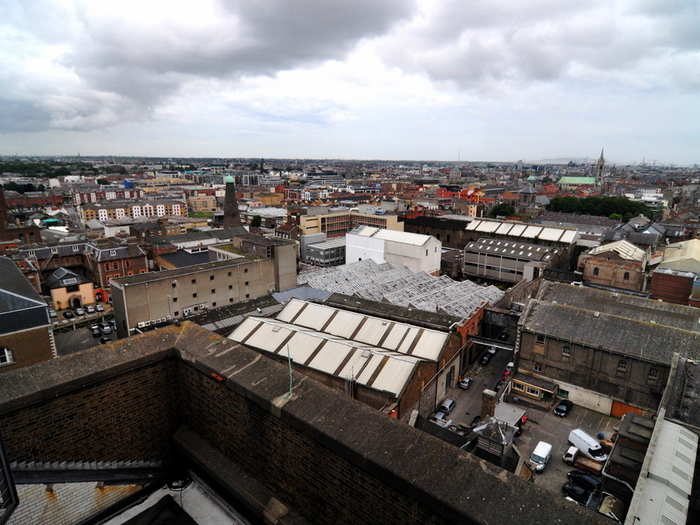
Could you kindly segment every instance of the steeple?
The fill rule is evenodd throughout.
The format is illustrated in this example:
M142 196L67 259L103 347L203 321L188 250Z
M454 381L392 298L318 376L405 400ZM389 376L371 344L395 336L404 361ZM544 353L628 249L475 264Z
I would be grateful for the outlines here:
M596 169L595 173L596 181L597 185L601 184L602 180L603 171L605 163L604 154L604 148L602 148L600 156L596 164Z

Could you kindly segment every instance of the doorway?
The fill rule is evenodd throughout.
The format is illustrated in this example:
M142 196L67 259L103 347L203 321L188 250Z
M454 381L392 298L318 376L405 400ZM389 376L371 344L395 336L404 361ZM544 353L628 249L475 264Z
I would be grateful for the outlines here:
M72 297L70 301L70 304L72 309L76 309L81 307L81 301L80 297Z

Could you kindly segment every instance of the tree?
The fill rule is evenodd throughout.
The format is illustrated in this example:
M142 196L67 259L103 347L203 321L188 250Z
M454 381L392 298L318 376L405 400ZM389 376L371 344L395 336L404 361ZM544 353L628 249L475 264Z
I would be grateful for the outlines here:
M613 213L609 215L609 219L613 220L622 221L624 216L618 213Z
M510 216L515 214L515 210L513 206L505 203L502 203L497 205L490 211L489 216L493 217L502 216Z
M258 228L261 226L262 222L261 217L257 215L255 217L254 215L251 221L251 227L255 227Z

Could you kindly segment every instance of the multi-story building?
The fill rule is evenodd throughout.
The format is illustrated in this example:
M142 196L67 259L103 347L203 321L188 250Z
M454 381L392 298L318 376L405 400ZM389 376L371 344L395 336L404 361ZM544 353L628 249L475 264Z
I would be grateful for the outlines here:
M91 220L95 220L104 221L116 219L144 217L188 216L188 208L185 201L175 200L144 200L142 201L118 201L84 205L80 207L81 219L85 222Z
M12 260L6 257L0 257L0 372L33 364L55 357L55 346L47 305Z
M567 260L560 250L552 247L537 245L520 241L481 238L476 241L469 242L465 247L462 261L463 267L463 275L470 277L477 277L501 282L516 283L522 280L530 281L541 276L545 269L555 267Z
M198 194L187 198L189 208L194 212L215 212L217 209L217 204L215 195Z
M306 255L304 261L310 264L323 267L340 265L345 263L346 257L346 238L338 237L330 240L308 245L306 248Z
M438 275L440 270L442 247L441 242L432 236L377 228L368 226L360 226L346 234L346 262L351 263L369 259L379 264L387 262L402 265L415 272L423 272L433 275Z
M652 298L659 299L672 303L683 304L700 307L700 239L693 239L688 241L670 244L665 247L663 260L652 273L651 278L650 290Z
M302 235L307 235L317 233L324 233L329 237L334 237L343 236L350 231L357 227L362 225L397 231L403 231L404 227L403 223L399 221L397 216L393 215L380 215L366 214L350 211L340 212L316 215L299 215L298 220Z
M407 217L403 219L404 225L404 231L434 236L441 241L444 247L448 247L460 249L464 248L468 240L467 234L465 229L471 218L464 216L427 216Z
M624 240L621 240L594 248L579 257L579 269L583 272L583 283L590 283L615 288L637 291L645 290L646 276L647 253L643 250Z
M558 397L568 398L576 404L607 414L618 416L628 412L646 412L655 410L662 396L669 372L673 352L691 359L700 358L700 310L643 298L633 295L545 281L534 299L530 300L520 319L518 343L516 350L518 373L513 379L513 394L548 406Z
M104 201L118 200L139 199L143 198L144 194L143 190L138 188L128 188L117 186L108 186L97 185L93 186L80 186L72 190L73 202L76 205L82 205Z

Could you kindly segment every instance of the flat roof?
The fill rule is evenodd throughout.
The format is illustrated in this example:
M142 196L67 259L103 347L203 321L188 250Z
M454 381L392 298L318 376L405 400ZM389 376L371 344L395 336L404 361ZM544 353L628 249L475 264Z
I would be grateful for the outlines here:
M521 223L509 221L502 221L494 219L475 219L466 226L466 231L474 231L512 237L520 237L530 239L537 239L545 241L572 244L576 238L577 230L555 226L544 226L540 224L526 223Z

